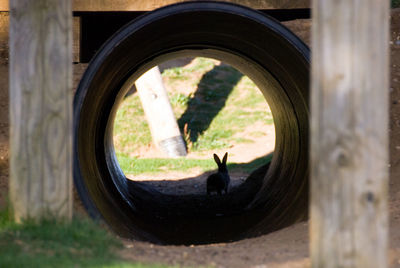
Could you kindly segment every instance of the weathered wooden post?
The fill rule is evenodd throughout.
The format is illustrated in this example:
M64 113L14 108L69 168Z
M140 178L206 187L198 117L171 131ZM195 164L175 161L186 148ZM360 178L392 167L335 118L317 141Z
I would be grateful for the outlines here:
M157 66L149 70L136 80L135 85L137 90L152 134L153 140L157 147L167 155L173 157L185 156L187 154L185 142L182 137L165 88L164 86L159 68Z
M29 217L38 219L52 215L61 218L71 218L72 214L72 83L72 12L70 0L11 0L10 5L10 153L10 197L16 221Z
M388 207L387 202L388 172L388 87L389 1L374 0L366 1L349 0L345 1L327 0L314 0L313 5L312 55L311 132L311 254L313 267L366 267L383 268L387 266L388 230Z

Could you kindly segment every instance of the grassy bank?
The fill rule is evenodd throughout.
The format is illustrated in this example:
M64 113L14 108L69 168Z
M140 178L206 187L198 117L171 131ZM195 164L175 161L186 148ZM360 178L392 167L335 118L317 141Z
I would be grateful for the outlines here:
M44 220L39 223L32 221L26 221L21 224L13 223L9 210L3 209L0 212L0 267L121 267L144 268L159 268L168 266L149 265L127 262L120 258L117 253L123 246L121 242L114 236L94 222L85 218L76 218L71 222L56 221L52 219Z

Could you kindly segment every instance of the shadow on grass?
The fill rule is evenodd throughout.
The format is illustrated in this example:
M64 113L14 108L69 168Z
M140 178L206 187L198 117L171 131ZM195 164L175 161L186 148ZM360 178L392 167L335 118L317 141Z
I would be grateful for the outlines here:
M232 172L243 171L250 174L251 173L260 167L264 165L268 164L272 161L273 153L270 153L266 155L258 158L257 158L250 162L246 163L230 163L227 165L228 169Z
M208 129L213 119L222 109L225 105L227 98L241 78L244 75L232 67L227 65L220 65L214 67L212 70L203 75L198 85L198 87L193 97L189 100L187 109L178 120L178 124L182 132L184 129L187 123L187 133L189 134L189 138L192 143L195 143L203 132Z

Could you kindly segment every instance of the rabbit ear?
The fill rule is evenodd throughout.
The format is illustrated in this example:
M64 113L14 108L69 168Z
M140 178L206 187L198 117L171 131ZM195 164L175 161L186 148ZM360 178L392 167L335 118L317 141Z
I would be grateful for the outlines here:
M218 156L219 155L214 154L213 157L214 155L214 159L218 166L222 165L221 164L221 162Z
M222 161L224 165L225 164L227 163L228 152L226 152L224 156Z

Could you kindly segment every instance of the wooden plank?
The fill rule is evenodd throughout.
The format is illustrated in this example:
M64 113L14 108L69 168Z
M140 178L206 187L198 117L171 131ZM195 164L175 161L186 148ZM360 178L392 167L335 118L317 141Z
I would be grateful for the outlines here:
M151 132L154 144L163 152L170 157L175 157L184 156L187 154L186 150L186 146L182 137L165 88L163 83L161 74L159 68L156 66L148 71L136 80L135 85L139 95Z
M73 17L73 44L72 48L73 52L73 62L79 62L80 60L80 51L81 33L81 17Z
M9 43L8 45L9 33L9 13L5 12L0 12L0 64L4 64L7 65L8 63L8 51Z
M72 218L72 86L72 21L71 2L67 0L12 0L11 2L10 23L10 197L17 222L26 217L37 218L52 216L63 218Z
M9 0L0 0L0 11L9 11Z
M73 0L73 11L144 11L148 11L167 5L180 2L193 1L193 0L134 0L129 1L125 0ZM248 6L257 9L274 9L297 8L310 8L310 0L219 0L221 1L230 2ZM8 0L0 0L0 11L8 11L9 7Z
M387 267L388 225L388 91L389 1L374 0L366 1L350 0L346 1L326 0L315 0L313 7L312 48L311 137L311 241L311 255L312 267L378 267L382 268Z
M133 1L119 0L115 0L111 1L107 0L92 0L84 1L74 0L74 10L77 11L147 11L155 9L163 6L180 2L190 1L192 0L148 0L144 1L140 0ZM307 8L311 6L309 0L295 0L297 1L289 0L222 0L220 1L230 2L238 4L245 5L257 9L268 9L291 8Z
M8 42L9 36L8 38L9 32L8 34L9 24L9 13L7 12L0 12L0 61L4 60L4 58L8 59ZM81 31L80 26L81 21L81 17L73 17L73 62L79 62L80 60L80 49Z

